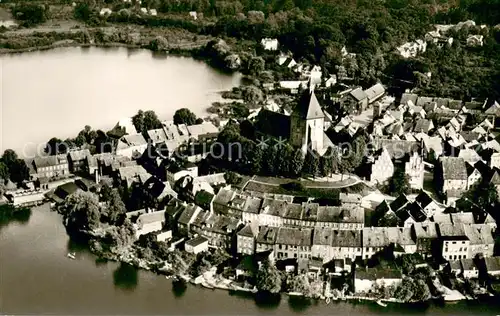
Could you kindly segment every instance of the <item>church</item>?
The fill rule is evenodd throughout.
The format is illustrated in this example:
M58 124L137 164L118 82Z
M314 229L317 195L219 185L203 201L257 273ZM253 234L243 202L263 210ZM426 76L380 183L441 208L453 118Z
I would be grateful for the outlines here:
M268 110L264 110L259 113L257 128L261 133L278 137L287 138L292 146L300 148L305 155L307 152L308 148L323 155L329 147L333 147L333 144L325 132L325 123L331 121L321 108L313 88L307 88L300 96L290 116Z

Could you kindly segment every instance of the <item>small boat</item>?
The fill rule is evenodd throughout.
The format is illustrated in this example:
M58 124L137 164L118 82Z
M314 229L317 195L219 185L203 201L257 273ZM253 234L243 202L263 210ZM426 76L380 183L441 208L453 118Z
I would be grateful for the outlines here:
M326 300L325 299L327 306L330 302L330 297L327 297Z
M76 255L73 251L73 253L69 253L68 252L67 257L74 260L75 258L76 260Z
M381 301L383 300L377 300L376 302L379 306L386 307L387 307L387 304L383 302Z

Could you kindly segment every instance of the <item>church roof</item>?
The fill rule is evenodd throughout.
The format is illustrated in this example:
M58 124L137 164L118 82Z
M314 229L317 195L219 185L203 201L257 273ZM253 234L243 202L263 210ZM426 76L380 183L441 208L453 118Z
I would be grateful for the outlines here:
M297 106L295 110L300 117L304 119L311 119L324 118L325 116L313 91L307 89L300 98Z

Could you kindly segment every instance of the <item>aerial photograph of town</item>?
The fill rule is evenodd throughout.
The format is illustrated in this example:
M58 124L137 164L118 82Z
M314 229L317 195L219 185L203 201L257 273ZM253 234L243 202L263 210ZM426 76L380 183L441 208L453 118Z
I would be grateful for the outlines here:
M500 0L0 0L0 315L500 315L500 186Z

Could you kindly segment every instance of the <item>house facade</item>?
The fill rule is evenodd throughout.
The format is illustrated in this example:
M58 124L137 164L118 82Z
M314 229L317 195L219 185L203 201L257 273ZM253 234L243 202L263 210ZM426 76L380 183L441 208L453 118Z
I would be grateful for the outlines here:
M68 177L70 175L69 166L68 160L66 155L56 155L52 156L36 157L32 162L32 166L35 173L32 175L34 179L39 179L43 178L47 179L60 178Z
M374 160L371 166L371 174L370 181L378 183L383 183L393 176L394 172L394 165L390 155L386 148L382 148L378 156L374 158Z
M416 190L420 190L423 188L424 176L424 163L422 157L415 151L410 157L408 162L405 163L405 172L407 176L408 174L409 179L410 187Z
M464 192L467 188L467 171L465 162L463 158L455 157L440 157L440 163L442 178L442 192L446 193L449 191L453 191Z

